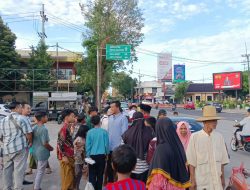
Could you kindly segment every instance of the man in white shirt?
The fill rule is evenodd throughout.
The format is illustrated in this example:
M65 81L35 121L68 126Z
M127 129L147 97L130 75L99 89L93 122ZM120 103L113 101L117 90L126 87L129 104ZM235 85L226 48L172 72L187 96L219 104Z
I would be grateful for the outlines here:
M247 112L247 117L246 117L241 121L240 121L239 125L243 127L242 130L243 131L238 131L236 134L237 139L239 144L239 147L242 147L242 141L241 136L250 136L250 109L248 109Z
M191 183L192 183L191 190L223 190L225 186L224 165L228 164L229 162L228 156L224 140L221 134L215 131L217 124L217 122L220 118L216 116L216 110L214 106L205 106L203 110L203 117L197 119L197 121L203 122L204 126L202 130L198 132L192 134L189 143L186 153L189 166Z

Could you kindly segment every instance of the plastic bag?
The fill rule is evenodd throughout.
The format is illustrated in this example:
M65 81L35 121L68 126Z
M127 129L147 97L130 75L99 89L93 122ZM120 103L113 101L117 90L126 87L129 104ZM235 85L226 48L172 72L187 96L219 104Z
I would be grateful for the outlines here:
M86 187L85 185L85 190L95 190L92 184L93 183L87 182Z

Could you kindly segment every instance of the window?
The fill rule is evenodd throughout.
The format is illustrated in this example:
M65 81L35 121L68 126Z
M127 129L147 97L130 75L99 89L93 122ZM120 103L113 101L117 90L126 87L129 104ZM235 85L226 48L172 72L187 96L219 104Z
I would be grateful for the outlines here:
M155 94L157 93L157 88L155 87L152 88L152 93L156 93Z
M207 101L212 101L212 96L207 96Z
M200 96L196 96L196 101L200 101L201 97Z
M73 71L71 70L73 69L59 69L58 74L58 79L65 80L70 80L72 76Z

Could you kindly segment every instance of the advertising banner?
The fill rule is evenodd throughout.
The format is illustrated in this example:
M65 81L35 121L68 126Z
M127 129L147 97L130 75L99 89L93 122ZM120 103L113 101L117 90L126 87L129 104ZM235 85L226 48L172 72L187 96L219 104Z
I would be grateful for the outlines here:
M177 83L185 81L185 65L174 65L174 82Z
M242 89L242 72L226 72L224 73L214 73L213 76L213 81L214 89L217 90L238 90Z
M168 53L159 53L158 56L157 73L158 80L162 82L172 82L172 54Z

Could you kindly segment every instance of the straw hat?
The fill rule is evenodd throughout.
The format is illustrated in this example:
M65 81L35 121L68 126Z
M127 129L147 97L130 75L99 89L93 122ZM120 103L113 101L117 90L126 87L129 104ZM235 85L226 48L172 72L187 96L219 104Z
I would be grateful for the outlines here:
M196 120L200 122L212 120L220 120L221 118L222 117L218 117L216 113L216 108L213 106L204 106L203 111L203 117L201 117L197 119Z

